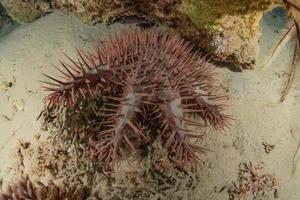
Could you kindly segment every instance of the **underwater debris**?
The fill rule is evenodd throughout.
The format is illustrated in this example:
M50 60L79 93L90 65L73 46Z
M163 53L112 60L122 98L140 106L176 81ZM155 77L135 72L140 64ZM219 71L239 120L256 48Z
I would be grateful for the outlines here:
M293 59L292 60L290 74L284 89L281 94L280 101L280 102L284 102L286 99L294 81L296 73L296 66L298 65L300 57L300 47L299 49L300 41L300 35L299 26L300 20L299 16L300 10L300 6L295 3L288 0L283 0L283 3L287 8L293 18L293 24L288 28L286 32L281 38L275 46L275 47L272 52L265 65L267 65L272 59L277 51L284 45L286 41L290 39L290 35L295 34L296 34L297 40L294 49Z
M283 0L284 3L287 7L288 11L290 11L292 16L294 19L294 26L296 30L297 41L294 48L294 53L292 62L291 67L290 75L285 88L282 93L280 100L280 102L283 102L286 98L290 89L291 89L295 77L296 71L296 66L298 65L300 57L300 47L299 49L300 41L300 35L299 26L300 20L298 16L299 16L300 11L300 7L293 2L292 2L288 0Z
M272 145L266 142L264 142L262 143L265 153L269 154L275 147L275 144Z
M238 180L237 182L233 182L232 186L228 189L229 199L230 200L238 200L246 198L252 196L254 200L255 199L260 199L260 198L268 196L273 192L274 196L274 197L278 196L278 189L277 191L276 187L278 184L276 179L274 175L268 174L263 174L262 172L263 168L262 163L258 164L259 165L254 165L250 162L246 163L240 163L239 166L239 173Z

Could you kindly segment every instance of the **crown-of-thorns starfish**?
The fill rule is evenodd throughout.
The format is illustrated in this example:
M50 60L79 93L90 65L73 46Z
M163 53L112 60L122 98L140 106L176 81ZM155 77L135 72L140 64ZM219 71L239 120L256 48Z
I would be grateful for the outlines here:
M50 180L47 186L40 182L33 183L28 176L27 176L14 183L7 185L4 191L0 192L0 200L69 200L82 200L86 199L87 193L83 187L81 188L72 187L68 188L68 187L61 188L56 185Z
M194 52L192 45L176 35L166 33L162 34L154 30L142 31L135 30L109 36L105 41L98 42L94 52L88 52L77 49L78 59L74 60L67 56L68 64L60 61L62 68L56 68L64 76L63 81L47 75L44 75L53 81L46 83L45 89L51 92L45 99L51 106L67 106L71 107L80 101L80 99L93 98L100 95L103 102L100 119L101 131L93 135L90 140L94 154L103 162L107 168L114 168L119 156L124 154L124 149L137 151L136 141L144 142L148 141L147 129L151 129L148 125L154 122L159 125L157 129L165 147L169 153L169 157L175 162L178 167L183 168L189 163L194 167L198 162L199 158L197 154L204 151L204 149L190 142L190 138L198 138L202 135L192 130L190 126L204 126L209 125L220 130L229 125L230 117L222 113L225 106L223 100L228 97L216 92L217 88L215 84L214 67L202 56L198 52ZM199 123L188 119L189 114L198 114L204 123Z

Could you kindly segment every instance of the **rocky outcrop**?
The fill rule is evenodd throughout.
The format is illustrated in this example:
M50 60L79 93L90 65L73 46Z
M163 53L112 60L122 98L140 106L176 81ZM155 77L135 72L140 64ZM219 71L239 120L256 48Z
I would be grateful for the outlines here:
M143 0L123 1L119 0L114 1L108 0L11 0L0 0L1 4L6 8L8 14L18 22L30 22L37 18L50 9L59 9L66 13L77 16L85 23L93 25L99 22L104 22L111 23L117 21L125 16L130 16L141 17L146 20L158 22L174 29L185 37L192 41L199 47L210 54L218 61L232 62L246 68L250 68L254 65L258 48L258 39L260 35L259 23L264 11L270 9L277 4L279 0L184 0L161 0L157 1Z
M50 8L49 3L45 2L47 1L39 0L0 0L1 5L5 8L8 15L14 20L19 23L29 22L33 21L39 17Z
M181 7L181 12L188 16L194 26L198 29L200 33L198 38L195 39L199 41L199 46L205 49L214 55L217 60L236 63L243 67L250 68L254 65L258 48L258 41L260 34L259 23L263 14L263 12L273 7L278 2L275 0L205 0L200 1L194 0L184 0Z
M117 1L101 0L52 0L51 3L52 8L61 10L66 13L70 13L78 17L85 23L92 25L96 24L94 23L105 21L105 17L109 15L111 10L115 8L117 9L118 6L121 6L121 3L117 3Z

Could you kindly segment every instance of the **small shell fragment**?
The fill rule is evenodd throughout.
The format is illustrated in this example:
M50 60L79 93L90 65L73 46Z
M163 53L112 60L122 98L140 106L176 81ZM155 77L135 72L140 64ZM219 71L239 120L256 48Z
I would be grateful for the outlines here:
M2 91L6 92L8 89L8 88L12 87L13 82L12 84L12 82L2 81L0 83L0 93Z
M25 102L22 98L21 100L18 100L14 101L13 106L16 111L23 111L25 106Z

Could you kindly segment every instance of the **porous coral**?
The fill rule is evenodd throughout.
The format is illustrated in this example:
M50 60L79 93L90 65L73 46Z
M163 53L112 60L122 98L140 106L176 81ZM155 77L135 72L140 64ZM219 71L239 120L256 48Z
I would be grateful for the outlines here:
M98 22L104 21L106 16L114 7L116 8L121 5L113 1L101 0L52 0L51 2L51 6L52 8L62 10L63 12L70 13L77 16L84 22L88 24L93 25Z
M96 45L96 49L94 53L78 50L78 59L74 60L67 56L70 63L60 62L64 70L56 68L65 79L59 80L46 74L45 76L54 82L46 82L45 89L51 92L46 98L47 102L54 107L67 106L71 107L83 100L100 96L102 103L98 113L98 118L93 122L97 130L90 138L90 143L93 147L93 151L97 158L104 163L107 169L114 169L119 156L126 154L126 150L137 152L139 143L146 144L149 140L149 131L158 130L165 147L169 153L169 158L174 161L179 168L184 168L190 163L194 168L197 164L199 159L197 154L205 151L201 147L191 143L190 138L201 138L203 134L197 134L191 127L198 127L202 128L209 125L218 130L222 130L229 125L230 117L222 112L225 107L224 101L228 96L223 94L215 84L213 65L207 62L205 58L193 50L192 46L176 35L168 34L161 34L156 31L150 31L135 31L114 35ZM190 114L199 115L203 123L189 119Z
M101 163L97 162L90 154L84 142L77 144L79 141L73 142L72 137L68 132L51 129L51 133L49 133L49 137L43 138L45 135L38 139L38 146L31 145L26 148L24 141L20 144L16 150L16 154L18 154L18 163L24 163L24 167L20 167L17 163L12 165L14 177L19 177L25 173L30 175L31 180L58 180L60 186L63 185L70 187L82 188L84 184L89 189L87 199L92 200L97 199L132 199L136 200L155 199L159 198L166 199L190 199L194 196L201 181L197 172L191 171L180 171L174 168L173 164L167 158L167 151L162 146L158 139L152 145L148 147L148 152L138 159L130 158L130 165L125 162L120 162L119 170L109 176L102 170ZM55 118L55 122L48 121L47 126L51 126L55 123L61 124ZM87 113L80 113L84 115Z

